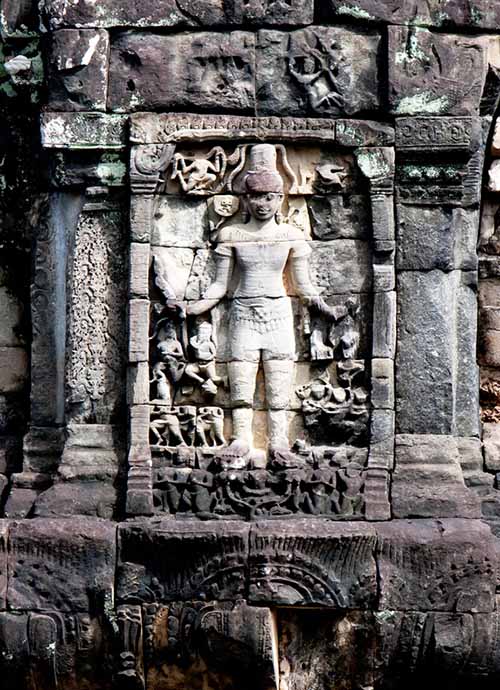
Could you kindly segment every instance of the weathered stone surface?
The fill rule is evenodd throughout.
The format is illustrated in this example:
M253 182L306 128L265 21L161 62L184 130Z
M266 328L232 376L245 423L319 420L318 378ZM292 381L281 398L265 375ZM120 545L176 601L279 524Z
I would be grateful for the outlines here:
M116 491L113 486L101 479L97 481L73 482L59 482L39 495L33 504L32 515L37 518L64 518L78 515L102 518L110 521L116 513L118 499Z
M477 496L465 486L460 460L458 442L453 436L426 434L405 434L396 436L395 470L393 474L392 497L392 505L394 516L399 518L414 517L477 517L479 513L479 501Z
M254 34L236 31L231 33L213 34L202 33L167 36L153 34L125 33L117 37L112 43L109 82L109 106L112 110L125 111L148 109L193 107L208 110L217 108L226 111L245 111L254 107Z
M456 269L475 270L478 264L476 249L479 219L478 212L455 208L432 208L404 205L398 205L398 228L397 269L402 270L426 270L439 269L445 271Z
M282 2L273 0L225 0L226 14L230 21L237 24L248 25L276 24L291 25L311 24L314 18L314 0L294 0Z
M149 300L143 299L134 299L129 301L129 361L132 363L147 361L149 353L149 342L148 338L149 330L149 311L150 307Z
M154 211L154 219L151 238L151 244L155 246L170 247L187 247L202 248L206 246L208 237L208 213L206 200L193 198L189 199L167 195L159 198Z
M359 112L376 110L379 104L377 56L381 37L375 33L362 33L334 27L313 27L290 33L283 33L275 31L260 31L258 39L256 70L257 106L259 114L313 115L326 117L341 114L351 115Z
M281 681L291 690L307 690L316 686L318 682L328 683L333 678L340 678L350 687L369 687L372 679L376 642L373 614L365 611L329 611L282 609L279 616Z
M244 597L246 589L249 526L234 522L204 523L159 521L129 525L122 525L119 530L119 559L117 589L116 595L119 601L128 602L197 600L232 600Z
M32 611L30 612L0 613L0 638L2 642L3 652L0 664L0 673L2 673L2 687L6 690L31 690L38 685L42 687L68 689L84 685L98 689L111 687L113 675L109 657L108 646L113 640L104 622L94 614L84 613L69 614L56 611ZM93 663L88 664L90 657ZM73 634L66 634L71 630Z
M7 520L0 520L0 609L6 609L6 604L8 573L7 565L8 553L8 542L9 524Z
M383 467L390 470L393 469L394 456L395 415L393 410L381 409L372 410L371 419L370 458L369 463L370 467Z
M311 217L313 237L322 240L327 240L343 238L356 239L366 239L369 234L369 205L367 199L360 195L343 196L339 195L330 195L328 196L314 196L308 199L308 209Z
M380 578L380 610L388 609L428 611L491 612L495 607L495 591L498 567L498 550L488 527L478 522L463 520L416 520L412 521L396 521L376 526L378 535L377 561Z
M400 273L398 277L398 298L399 302L398 329L399 338L396 361L397 391L397 425L400 433L454 433L473 436L478 434L478 372L474 355L476 339L476 319L475 276L466 272L453 271L449 273L434 270L426 272L409 271Z
M211 689L215 683L220 683L220 687L256 687L269 688L274 687L278 676L275 621L269 609L251 606L242 601L234 603L214 601L189 601L185 602L173 602L168 605L149 605L145 610L146 635L144 640L146 655L145 673L148 686L153 688L161 686L163 677L173 677L185 687L191 687L203 679Z
M396 291L376 292L374 298L373 316L374 320L373 329L373 338L372 353L374 358L387 358L393 360L395 355L396 343Z
M142 243L131 243L129 251L129 295L133 298L147 298L149 295L149 279L150 257L150 248L148 244Z
M394 128L389 124L366 120L346 120L340 119L336 121L336 139L339 145L348 147L369 146L381 146L385 147L393 144L395 140Z
M20 347L0 347L0 390L4 393L9 393L23 390L28 376L28 356L25 349Z
M77 519L37 519L10 524L9 584L7 594L8 607L12 610L27 610L31 609L87 612L93 607L104 607L105 603L113 600L113 592L115 569L115 544L116 530L111 522L81 517Z
M64 27L100 27L104 28L121 27L155 28L216 26L222 24L239 24L243 25L264 24L302 25L312 23L314 15L314 0L293 0L289 2L276 2L270 0L196 0L189 2L185 0L161 0L155 3L143 5L131 3L127 0L104 0L97 5L91 0L78 0L74 2L67 0L44 0L43 8L46 20L52 30ZM9 24L20 23L21 17L15 17L13 8L9 15Z
M97 149L117 149L125 147L125 129L127 122L127 116L96 113L68 113L59 112L55 113L42 113L41 118L41 131L42 143L45 148Z
M312 242L313 252L311 259L311 277L324 296L349 292L357 293L370 291L372 278L370 255L368 243L357 240L336 240L329 242Z
M373 358L371 362L372 369L371 390L372 388L371 401L374 408L383 409L394 409L394 360L389 358Z
M106 31L87 29L77 30L63 29L52 34L51 52L49 58L49 107L53 110L66 110L86 111L93 110L102 111L106 110L108 61L109 53L109 37Z
M391 109L396 115L472 115L478 113L482 93L486 76L486 55L484 44L477 39L453 35L436 34L424 29L399 27L389 27L389 94ZM464 70L473 75L473 80L465 84L462 78Z
M491 472L500 472L500 425L493 423L483 423L482 427L483 431L484 463L487 470Z
M22 345L22 341L20 337L21 321L23 313L23 307L22 303L6 286L2 286L0 277L0 321L2 325L0 332L0 347L14 347Z
M293 522L281 522L261 523L252 528L250 535L250 552L249 556L250 578L249 601L255 604L273 603L290 606L320 605L329 608L354 608L363 609L373 607L376 595L376 574L373 553L376 536L375 530L367 525L348 524L316 523L312 535L309 522L297 520Z
M191 2L171 0L159 0L158 2L142 4L132 3L127 0L101 0L98 5L92 0L78 0L74 2L67 0L44 0L44 11L51 30L63 27L100 27L104 28L119 26L156 27L181 27L219 24L224 21L224 0L195 0Z
M414 0L386 0L382 3L375 0L328 0L320 5L321 17L327 19L335 18L357 22L382 22L392 24L405 24L427 26L433 26L441 28L452 26L496 29L500 26L500 9L488 0L428 0L424 3Z

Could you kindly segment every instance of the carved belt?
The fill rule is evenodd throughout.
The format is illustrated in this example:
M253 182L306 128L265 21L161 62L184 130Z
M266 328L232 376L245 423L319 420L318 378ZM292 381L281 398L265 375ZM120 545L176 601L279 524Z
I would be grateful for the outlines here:
M286 297L281 298L233 299L230 318L233 323L243 324L246 327L260 333L265 333L277 330L290 323L293 317L290 300Z

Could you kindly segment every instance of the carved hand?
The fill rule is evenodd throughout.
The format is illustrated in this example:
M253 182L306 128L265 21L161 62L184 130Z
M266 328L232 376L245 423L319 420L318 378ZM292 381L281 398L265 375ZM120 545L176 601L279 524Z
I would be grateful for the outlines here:
M323 298L318 295L306 299L306 303L311 310L332 320L337 321L343 317L348 313L348 309L345 307L334 306L332 307L327 304Z

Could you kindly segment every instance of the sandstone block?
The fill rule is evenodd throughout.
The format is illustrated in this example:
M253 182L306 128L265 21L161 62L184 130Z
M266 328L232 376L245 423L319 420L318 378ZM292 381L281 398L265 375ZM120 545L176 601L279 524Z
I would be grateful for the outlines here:
M134 33L125 33L118 36L111 46L109 85L109 107L116 111L128 111L166 108L199 108L205 110L245 111L254 107L254 36L249 33L237 31L228 33L204 33L169 35Z
M161 0L139 4L123 0L102 0L97 4L92 0L45 0L44 5L45 16L49 25L52 30L64 27L117 27L121 26L154 27L194 26L216 24L223 22L224 18L224 0L193 0L189 3L185 0Z
M11 524L10 533L9 584L7 595L8 606L12 610L27 610L31 609L87 612L96 606L103 607L106 598L112 602L115 570L115 545L116 529L112 523L102 520L81 517L77 519L49 519L41 518Z
M396 347L396 291L389 292L377 292L374 296L373 325L373 340L372 349L373 357L394 359Z
M266 30L259 32L257 51L256 72L257 106L259 114L266 115L274 114L300 116L307 115L327 117L342 114L350 115L364 111L377 110L379 104L377 56L379 48L380 37L376 32L362 33L336 27L311 27L289 33Z
M206 246L208 235L208 213L207 202L203 199L190 199L185 197L161 196L158 201L155 209L151 240L152 245L167 247L183 247L202 248Z
M225 0L226 14L232 23L244 25L260 25L265 24L276 25L280 24L287 25L299 25L312 23L314 18L314 0L293 0L289 2L273 2L269 0L236 0Z
M485 468L490 472L500 472L500 425L493 423L483 423L483 438L484 460Z
M129 250L129 293L132 298L147 298L149 294L149 278L150 256L150 249L149 245L142 243L131 243Z
M389 27L389 94L392 113L399 115L472 115L478 113L487 71L486 54L484 43L477 39L455 35L434 33L424 29L400 27ZM464 70L473 75L472 81L465 84L462 77Z
M175 601L195 599L200 600L234 600L245 597L246 589L249 525L234 522L214 523L184 523L165 520L152 523L142 523L123 525L119 528L119 559L117 589L117 599L124 602Z
M456 271L448 273L435 270L426 272L407 271L398 275L398 331L399 337L396 361L397 425L400 432L409 433L455 433L466 436L478 436L478 371L474 354L476 346L476 318L475 275Z
M310 523L302 519L288 522L261 523L252 528L250 535L250 549L249 558L250 578L249 601L254 604L272 603L293 606L319 605L329 608L352 608L363 609L373 607L376 595L376 576L373 552L376 537L373 528L367 525L320 523L315 524L314 535L310 530Z
M332 240L341 238L352 239L366 239L369 229L369 207L366 197L359 195L331 195L327 196L314 196L308 199L308 208L312 223L312 230L314 237L320 240Z
M461 467L457 440L450 436L428 434L396 435L395 470L393 474L392 497L393 516L401 518L412 517L477 517L479 512L479 500L476 494L466 488Z
M394 409L394 360L385 358L376 358L372 359L371 400L372 406L376 409Z
M409 24L419 26L447 27L452 26L496 29L500 26L500 9L497 5L486 0L432 0L422 3L417 0L386 0L382 3L377 0L327 0L320 5L320 17L329 20L336 18L356 22L382 22L392 24Z
M0 389L4 394L23 390L28 376L28 356L26 350L20 347L0 347Z
M398 520L377 526L378 535L377 560L380 577L380 598L379 605L381 609L431 611L490 612L495 608L495 591L498 562L498 554L489 528L478 521L448 519L440 521L425 520L405 521Z
M47 112L41 114L41 136L43 148L106 149L119 149L124 148L126 139L125 132L127 117L120 115L105 114L96 112L82 113Z
M143 299L133 299L129 301L129 362L134 363L148 360L149 352L149 300Z
M426 270L439 269L445 271L456 269L469 270L476 270L478 264L476 248L477 242L479 218L478 212L457 208L453 209L444 207L434 208L405 205L398 205L398 228L397 269L402 270Z
M77 30L71 29L63 29L52 34L51 51L49 55L49 109L56 110L88 111L93 110L102 111L106 110L109 45L109 37L107 31L88 29Z

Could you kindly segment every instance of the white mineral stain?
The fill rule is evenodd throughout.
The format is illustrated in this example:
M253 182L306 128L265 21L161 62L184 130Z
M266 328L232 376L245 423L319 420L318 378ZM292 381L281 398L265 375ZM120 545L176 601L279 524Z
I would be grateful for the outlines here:
M351 16L360 19L365 19L372 20L376 18L371 15L365 10L361 8L354 6L345 4L340 6L337 10L337 14Z
M417 114L421 113L436 114L447 112L449 105L448 99L445 95L435 98L433 94L422 92L423 93L418 93L413 96L403 98L398 105L395 111L398 114Z

